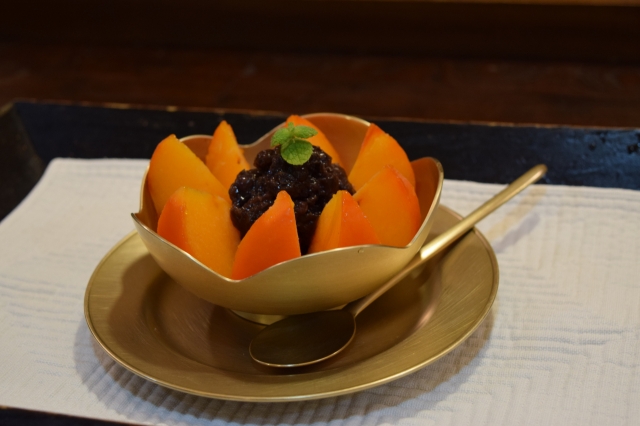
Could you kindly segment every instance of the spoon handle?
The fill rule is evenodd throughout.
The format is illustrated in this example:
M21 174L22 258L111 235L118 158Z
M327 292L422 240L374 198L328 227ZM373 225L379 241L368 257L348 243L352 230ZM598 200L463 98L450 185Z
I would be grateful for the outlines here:
M344 306L343 310L349 311L356 316L380 296L404 278L413 270L447 247L469 231L481 220L504 204L527 187L540 179L546 173L547 169L546 165L541 164L532 168L470 214L451 228L434 238L419 251L419 256L415 257L397 274L375 291L364 297L356 300Z

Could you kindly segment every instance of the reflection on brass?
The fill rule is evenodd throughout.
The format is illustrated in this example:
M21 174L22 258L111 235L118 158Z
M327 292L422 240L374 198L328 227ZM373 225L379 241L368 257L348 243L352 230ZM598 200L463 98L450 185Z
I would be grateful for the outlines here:
M263 315L290 315L329 309L340 306L369 294L393 276L408 263L422 246L428 235L432 224L432 214L439 202L443 179L442 167L436 159L424 158L419 163L416 189L423 215L423 224L407 247L394 247L373 245L343 248L303 256L271 267L255 275L242 280L232 280L216 273L183 251L156 234L157 216L145 180L142 186L140 212L133 214L135 227L148 250L163 270L177 282L192 293L212 303L247 314L256 314L265 321L273 321L273 317ZM356 158L369 123L360 119L338 114L323 113L304 116L322 130L332 142L349 170ZM200 159L205 157L210 136L193 136L181 139ZM258 152L269 147L274 129L254 143L245 147L246 159L251 163Z
M87 287L85 298L85 316L90 329L99 343L117 362L140 376L167 387L196 395L240 401L291 401L336 396L372 387L402 377L442 357L470 336L489 312L498 288L498 267L492 248L477 230L473 230L452 246L383 295L357 317L358 332L351 345L335 357L312 366L283 371L262 366L251 360L248 352L249 342L264 326L245 320L227 309L206 302L178 285L154 262L137 233L126 236L98 265ZM435 212L431 238L453 226L460 218L441 205Z

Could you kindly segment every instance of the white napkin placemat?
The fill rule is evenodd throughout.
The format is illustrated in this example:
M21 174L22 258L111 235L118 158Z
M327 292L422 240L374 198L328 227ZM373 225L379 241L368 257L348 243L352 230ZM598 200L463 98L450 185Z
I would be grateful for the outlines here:
M490 316L466 342L439 361L407 377L379 387L349 395L309 402L258 404L212 400L168 390L139 378L115 363L94 342L83 317L83 295L94 267L113 245L134 228L129 213L137 210L140 183L147 162L134 160L54 160L32 193L0 225L0 405L120 421L177 425L206 424L293 425L320 424L475 425L640 425L640 191L540 185L528 190L478 225L496 251L500 269L500 288ZM446 180L442 203L465 215L498 191L503 186Z

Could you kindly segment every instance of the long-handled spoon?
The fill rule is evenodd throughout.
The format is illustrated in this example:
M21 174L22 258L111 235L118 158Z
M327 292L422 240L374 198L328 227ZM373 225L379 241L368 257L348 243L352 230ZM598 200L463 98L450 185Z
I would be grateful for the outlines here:
M531 169L458 223L423 246L418 255L402 270L377 290L362 298L349 303L339 310L323 311L291 316L268 326L255 336L250 345L250 355L257 363L273 367L296 367L310 365L327 359L342 351L353 339L356 329L355 317L380 296L404 278L413 270L424 263L473 228L475 224L543 176L547 170L546 165L537 165Z

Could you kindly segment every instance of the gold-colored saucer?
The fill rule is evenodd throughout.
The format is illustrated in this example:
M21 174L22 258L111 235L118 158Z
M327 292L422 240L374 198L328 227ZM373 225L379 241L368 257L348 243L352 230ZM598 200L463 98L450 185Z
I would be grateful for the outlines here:
M159 268L136 233L127 236L107 254L90 279L85 296L85 315L89 328L101 346L121 365L142 377L164 386L195 395L231 400L262 402L305 400L340 395L380 385L408 374L442 357L462 342L478 327L489 311L498 290L498 267L494 252L484 237L475 229L445 252L380 298L357 318L357 333L353 342L344 352L328 361L313 366L284 371L261 366L251 360L248 351L250 341L262 326L242 318L230 311L201 300L177 284ZM441 205L436 212L431 236L437 235L459 221L460 217Z

